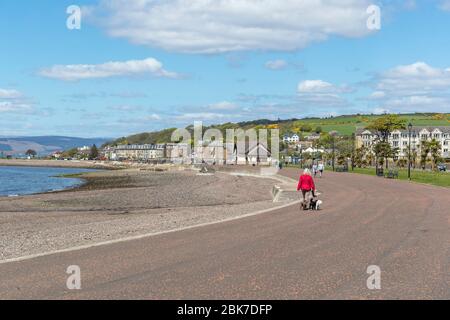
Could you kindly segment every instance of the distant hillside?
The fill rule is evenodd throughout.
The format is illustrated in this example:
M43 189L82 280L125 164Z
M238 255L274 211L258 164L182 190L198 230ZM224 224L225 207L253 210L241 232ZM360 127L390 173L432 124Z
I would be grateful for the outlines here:
M58 136L37 136L35 137L0 137L0 153L16 155L24 154L29 149L33 149L40 155L47 155L55 151L71 149L72 148L84 146L101 145L108 141L110 139L98 138L91 138L93 139L85 138L70 137Z
M336 131L342 135L350 135L356 132L357 128L366 127L371 121L381 116L379 115L366 115L358 114L356 115L346 115L324 118L312 118L279 120L269 120L265 119L236 123L228 123L206 127L205 129L212 128L216 128L222 131L225 136L225 129L244 129L253 128L257 129L264 128L279 128L281 136L287 133L297 133L305 135L314 132L325 132ZM176 129L173 128L160 131L143 133L120 138L105 145L131 144L151 144L171 142L171 134ZM425 113L421 114L400 114L402 118L416 126L450 126L450 114ZM192 132L192 125L186 128Z

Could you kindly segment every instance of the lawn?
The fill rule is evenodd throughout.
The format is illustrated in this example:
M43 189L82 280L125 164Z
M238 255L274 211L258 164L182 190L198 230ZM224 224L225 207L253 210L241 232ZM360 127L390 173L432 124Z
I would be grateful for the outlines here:
M412 170L411 175L412 181L416 182L429 184L433 185L446 187L450 187L450 173L442 172L436 172L416 170ZM371 175L375 175L375 168L355 168L353 172L350 169L350 173L363 174ZM399 179L404 180L408 180L407 169L400 169L399 172Z
M370 122L380 116L370 115L354 115L352 116L342 116L333 118L319 119L306 119L297 121L295 125L300 126L303 124L308 124L314 128L320 126L324 132L336 131L343 135L350 135L356 132L356 128L364 128L368 126ZM444 114L432 115L430 114L416 114L412 115L399 115L407 123L411 122L415 126L450 126L450 114Z

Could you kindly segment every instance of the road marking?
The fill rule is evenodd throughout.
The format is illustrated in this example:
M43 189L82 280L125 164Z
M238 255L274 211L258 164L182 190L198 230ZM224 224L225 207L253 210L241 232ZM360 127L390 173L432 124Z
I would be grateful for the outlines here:
M212 222L204 223L170 230L153 233L146 234L123 238L101 242L96 243L92 244L73 247L65 249L57 250L15 258L0 261L0 265L8 263L19 262L36 258L75 251L78 251L91 248L103 246L125 242L147 238L155 236L168 234L176 232L214 225L246 218L278 210L298 204L302 201L296 200L277 207L266 209L243 215Z

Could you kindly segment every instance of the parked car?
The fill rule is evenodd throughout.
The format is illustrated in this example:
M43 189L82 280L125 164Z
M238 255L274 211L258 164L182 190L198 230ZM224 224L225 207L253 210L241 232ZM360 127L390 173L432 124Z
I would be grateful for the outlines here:
M447 171L447 166L444 164L439 164L437 167L439 171L443 172Z

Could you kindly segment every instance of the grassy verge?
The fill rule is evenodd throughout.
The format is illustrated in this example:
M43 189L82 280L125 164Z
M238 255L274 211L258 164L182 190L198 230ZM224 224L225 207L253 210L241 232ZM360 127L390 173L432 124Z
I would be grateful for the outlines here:
M411 180L415 182L424 183L433 185L446 187L450 187L450 173L440 172L421 171L417 170L411 170ZM350 169L350 173L363 174L371 175L375 175L375 168L355 168L353 172ZM407 169L400 169L399 172L399 179L404 180L408 180Z
M445 187L450 187L450 173L440 172L436 172L416 170L411 170L411 177L413 182L423 183L433 185ZM350 168L349 173L359 174L363 174L375 176L375 168L355 168L353 172ZM407 169L399 169L399 180L408 180L408 176ZM301 171L299 165L288 165L284 167L291 168L295 168ZM325 171L331 171L331 168L327 167Z

